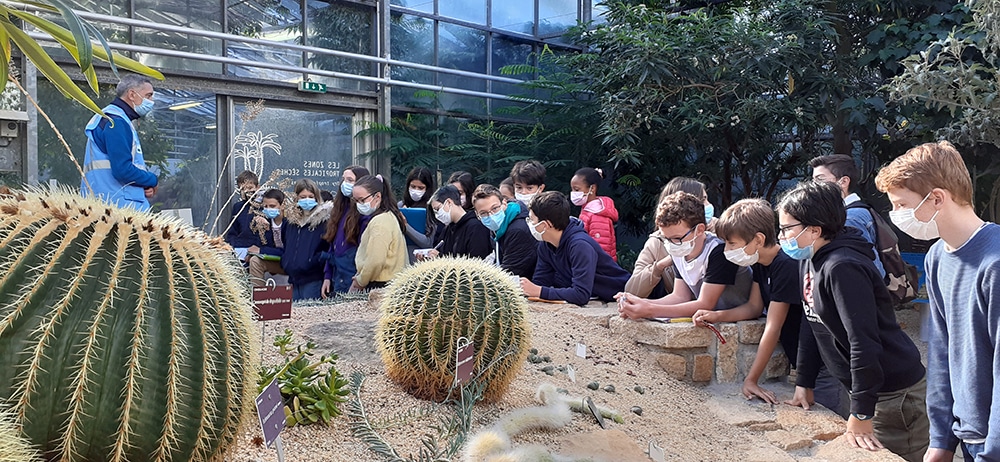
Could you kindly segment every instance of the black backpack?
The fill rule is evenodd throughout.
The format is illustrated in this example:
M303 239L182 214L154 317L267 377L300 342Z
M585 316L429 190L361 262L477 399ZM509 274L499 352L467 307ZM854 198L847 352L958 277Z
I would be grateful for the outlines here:
M866 208L873 217L876 229L875 246L886 274L884 278L895 306L899 306L916 299L918 291L919 275L916 267L904 261L898 249L898 238L892 227L869 205L861 201L855 201L846 208Z

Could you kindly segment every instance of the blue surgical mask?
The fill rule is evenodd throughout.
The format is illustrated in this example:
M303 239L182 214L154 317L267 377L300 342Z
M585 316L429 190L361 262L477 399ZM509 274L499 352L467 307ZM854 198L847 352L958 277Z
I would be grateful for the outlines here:
M151 112L154 107L154 100L144 98L142 102L135 108L136 113L140 116L145 116Z
M342 181L340 187L342 194L346 197L350 198L352 194L354 184L352 183L347 183L346 181Z
M366 216L371 214L374 210L371 204L365 203L357 203L356 206L359 213Z
M273 219L277 218L280 214L280 209L274 208L263 208L262 211L263 215L268 218L273 220Z
M791 258L797 260L805 260L810 259L813 255L814 244L799 248L797 240L807 228L805 226L802 231L795 237L787 240L779 240L782 250Z
M714 206L712 203L708 203L704 205L706 224L710 222L714 216Z
M309 211L316 207L317 201L313 198L307 198L303 199L298 199L297 205L304 210Z
M482 223L489 229L494 232L499 231L504 221L505 215L505 211L500 209L497 213L481 218Z

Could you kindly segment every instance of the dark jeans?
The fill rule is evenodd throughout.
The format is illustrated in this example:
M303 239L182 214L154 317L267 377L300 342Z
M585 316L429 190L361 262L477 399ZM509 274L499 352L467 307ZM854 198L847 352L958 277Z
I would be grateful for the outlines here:
M964 462L975 462L976 457L985 450L985 443L975 444L971 444L963 442L962 441L961 446L964 457Z
M314 299L321 299L321 292L323 281L319 280L302 284L293 284L292 289L294 301Z
M342 256L333 256L330 263L333 268L332 288L334 293L344 293L348 292L352 283L352 279L356 273L355 259L357 251L356 247L347 250Z
M826 367L822 366L816 379L814 391L814 398L816 402L844 418L848 419L850 406L849 396L845 387L839 380L832 376Z

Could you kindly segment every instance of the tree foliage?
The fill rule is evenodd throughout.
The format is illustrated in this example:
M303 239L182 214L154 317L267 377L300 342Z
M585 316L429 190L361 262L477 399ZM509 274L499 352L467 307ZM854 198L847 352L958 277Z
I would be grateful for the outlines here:
M889 85L892 97L900 101L921 103L930 110L941 111L950 115L948 123L936 131L936 136L963 146L962 151L972 174L979 204L985 204L986 217L994 219L1000 215L1000 181L1000 159L997 155L1000 148L1000 77L1000 2L992 0L969 0L963 7L971 8L972 15L965 23L902 61L903 70Z
M393 154L393 164L411 166L421 162L478 171L482 180L500 181L498 173L518 158L531 157L554 165L547 189L565 190L573 170L585 166L607 166L613 182L602 186L601 194L613 196L622 215L618 233L646 233L659 190L670 178L682 175L698 178L709 186L710 199L723 208L740 197L755 196L773 199L784 186L807 176L805 161L821 154L850 153L862 160L862 193L875 193L869 182L878 166L931 135L947 118L920 105L890 100L884 84L905 69L900 60L942 38L968 19L968 10L955 0L780 0L776 2L745 0L725 2L663 2L615 1L605 3L604 23L580 25L566 38L585 49L577 54L540 53L534 62L503 68L509 76L536 76L524 86L524 105L517 110L531 122L520 125L465 120L449 129L438 119L424 129L408 129L405 117L394 120L392 130L405 129L406 137L393 132L393 149L408 149ZM426 157L419 146L432 147L437 157Z

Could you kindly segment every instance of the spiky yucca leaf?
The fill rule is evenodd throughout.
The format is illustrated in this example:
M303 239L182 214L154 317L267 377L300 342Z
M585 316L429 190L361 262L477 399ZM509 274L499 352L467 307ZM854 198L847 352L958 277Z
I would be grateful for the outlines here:
M52 192L33 190L0 196L0 397L6 398L22 434L40 448L47 460L74 461L187 461L220 460L252 407L259 348L252 333L250 290L235 259L207 236L176 221L129 209L121 209L68 191Z
M483 399L490 403L501 397L517 374L528 353L530 334L527 318L527 304L509 274L479 259L439 258L410 267L397 275L384 294L380 306L381 315L376 332L376 343L389 377L418 398L441 400L446 396L453 382L456 364L455 353L457 340L464 336L474 342L476 371L485 386Z

